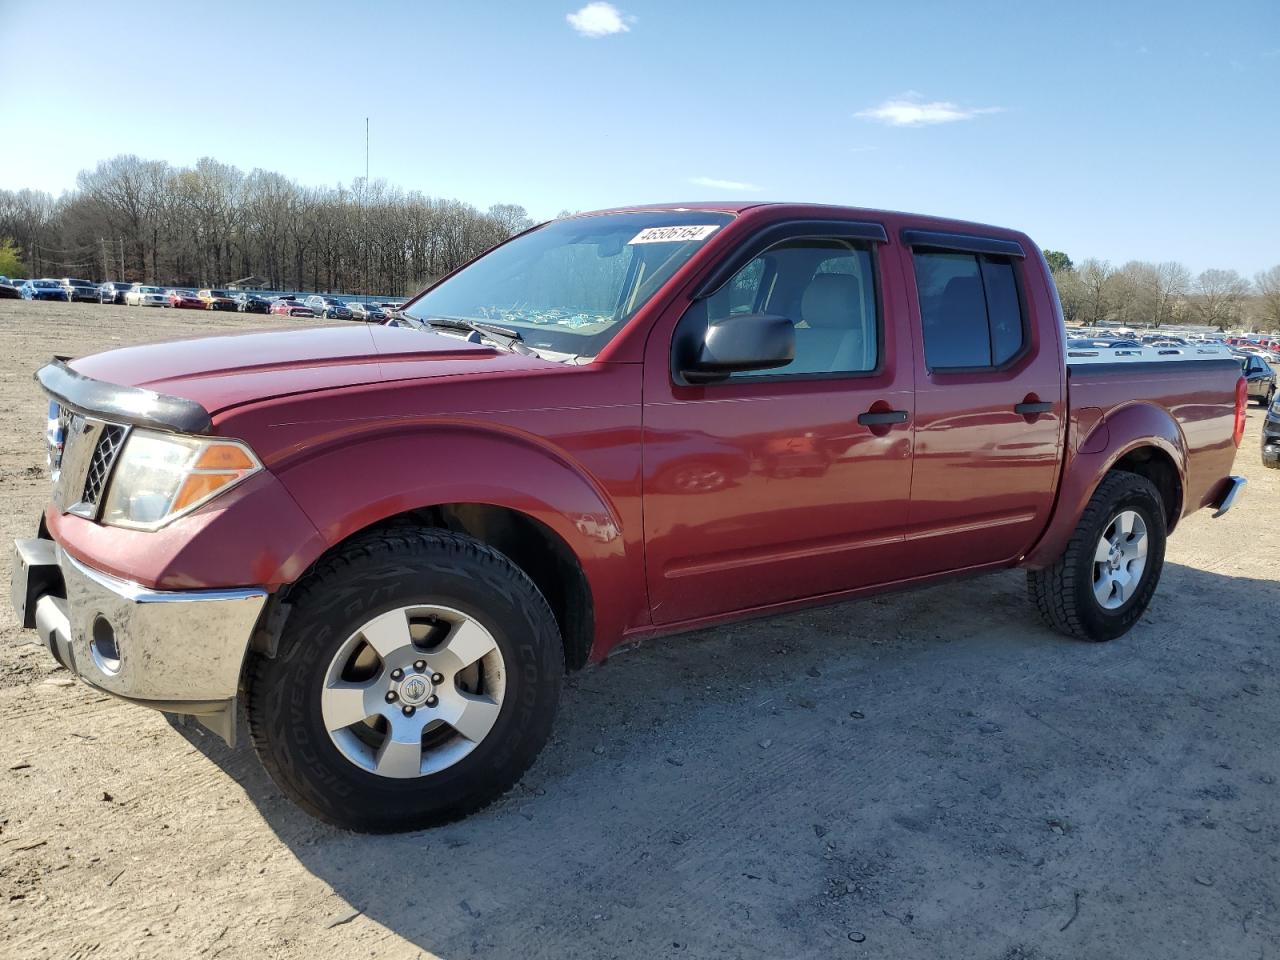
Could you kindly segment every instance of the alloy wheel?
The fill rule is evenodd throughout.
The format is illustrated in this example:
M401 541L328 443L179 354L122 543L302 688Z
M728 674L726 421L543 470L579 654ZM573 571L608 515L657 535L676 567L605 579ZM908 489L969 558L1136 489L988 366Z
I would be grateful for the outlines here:
M499 647L490 632L474 618L453 608L431 605L401 607L375 617L350 636L338 649L328 667L321 696L323 723L333 743L348 761L381 777L408 779L436 773L467 757L493 728L501 709L506 689L505 665Z
M1117 515L1106 528L1095 549L1093 568L1093 587L1095 598L1104 609L1113 610L1120 608L1134 595L1141 581L1146 565L1148 538L1146 523L1135 510L1124 510Z

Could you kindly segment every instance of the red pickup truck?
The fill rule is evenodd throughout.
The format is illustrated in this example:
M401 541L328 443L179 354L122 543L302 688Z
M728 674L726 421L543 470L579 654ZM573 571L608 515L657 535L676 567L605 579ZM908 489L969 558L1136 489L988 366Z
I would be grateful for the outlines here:
M694 204L622 209L564 218L521 234L440 281L406 305L393 326L336 325L125 348L43 368L36 376L51 399L49 437L53 495L35 538L16 543L12 602L59 661L96 688L163 710L193 715L232 742L238 703L246 704L254 746L281 789L316 817L362 831L411 829L466 815L511 787L548 739L563 676L629 641L983 571L1026 567L1032 602L1049 627L1088 641L1119 637L1144 613L1160 578L1166 535L1192 510L1227 510L1244 480L1230 475L1247 404L1238 361L1212 348L1067 356L1057 296L1040 250L1018 231L934 218L826 206Z

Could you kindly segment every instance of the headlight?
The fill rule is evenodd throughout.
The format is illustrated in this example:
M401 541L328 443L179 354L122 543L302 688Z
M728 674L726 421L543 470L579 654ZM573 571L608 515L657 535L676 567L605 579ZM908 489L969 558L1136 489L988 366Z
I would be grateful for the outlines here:
M130 434L113 472L101 518L105 524L142 529L156 529L197 508L262 468L261 463L247 446L236 441L184 436L134 429Z

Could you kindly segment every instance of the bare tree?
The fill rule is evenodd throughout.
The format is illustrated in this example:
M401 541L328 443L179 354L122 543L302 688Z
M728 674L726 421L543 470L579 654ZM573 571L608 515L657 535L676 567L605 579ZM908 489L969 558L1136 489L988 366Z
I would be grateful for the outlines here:
M1110 298L1111 279L1114 272L1108 261L1091 258L1082 262L1077 271L1082 285L1083 299L1081 306L1080 319L1089 324L1096 324L1108 318L1111 309Z
M1155 279L1153 310L1151 320L1152 326L1157 327L1170 322L1174 319L1175 306L1185 295L1191 283L1190 273L1185 266L1175 261L1165 261L1155 266Z
M1250 290L1249 281L1241 276L1236 270L1208 269L1199 274L1194 284L1193 313L1201 323L1224 330L1239 323L1243 303Z
M489 218L496 222L510 237L531 227L535 224L523 206L512 204L498 204L490 207L487 214Z
M1064 318L1068 322L1076 322L1082 319L1088 297L1087 292L1078 272L1070 267L1052 271Z
M1258 296L1258 320L1262 328L1272 330L1280 329L1280 264L1267 270L1257 273L1254 279L1254 286Z

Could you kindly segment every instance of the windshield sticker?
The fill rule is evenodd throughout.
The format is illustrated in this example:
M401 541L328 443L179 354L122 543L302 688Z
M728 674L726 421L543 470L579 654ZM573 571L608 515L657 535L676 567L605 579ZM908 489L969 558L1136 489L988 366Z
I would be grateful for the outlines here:
M645 228L629 241L629 244L685 242L703 240L718 229L718 225L677 225Z

